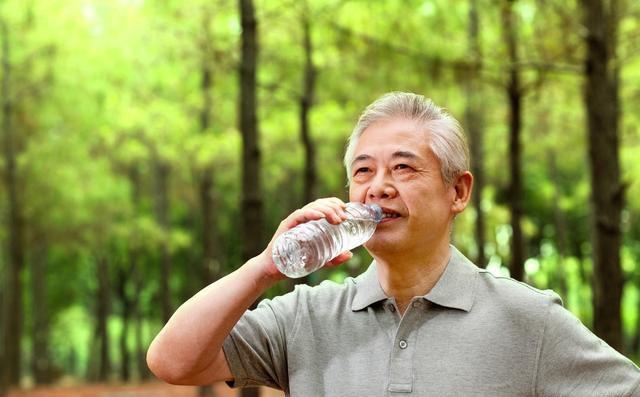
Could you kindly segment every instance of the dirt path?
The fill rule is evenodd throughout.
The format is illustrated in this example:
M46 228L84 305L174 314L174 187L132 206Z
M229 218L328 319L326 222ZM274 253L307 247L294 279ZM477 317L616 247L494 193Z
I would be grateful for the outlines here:
M153 383L136 384L128 385L109 385L101 384L83 385L68 387L38 387L31 389L12 390L7 397L198 397L198 392L197 387L187 386L177 386L153 382ZM213 385L215 397L239 397L239 390L231 389L223 383ZM284 393L272 389L264 388L261 393L261 397L284 397Z

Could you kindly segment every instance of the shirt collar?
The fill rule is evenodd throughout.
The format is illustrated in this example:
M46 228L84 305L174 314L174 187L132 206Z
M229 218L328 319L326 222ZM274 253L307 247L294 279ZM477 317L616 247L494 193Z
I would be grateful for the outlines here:
M387 297L379 282L377 274L376 263L374 260L367 270L355 279L356 291L351 307L353 311L361 310L379 301L387 299Z
M475 295L475 286L478 273L478 268L453 246L451 246L451 257L442 275L430 292L422 297L427 300L440 306L457 309L469 312L474 303ZM388 298L380 285L377 274L375 260L365 272L355 279L356 287L356 292L351 307L355 311L361 310L375 303Z

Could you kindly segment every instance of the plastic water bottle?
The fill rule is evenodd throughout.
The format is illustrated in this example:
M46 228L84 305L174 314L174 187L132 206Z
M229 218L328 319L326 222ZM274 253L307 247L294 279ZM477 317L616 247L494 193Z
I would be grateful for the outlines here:
M306 222L291 229L279 236L274 243L272 255L275 264L281 273L291 278L297 278L302 277L318 269L341 253L360 246L370 239L382 217L382 210L377 204L347 203L345 211L349 217L338 225L331 224L324 219Z

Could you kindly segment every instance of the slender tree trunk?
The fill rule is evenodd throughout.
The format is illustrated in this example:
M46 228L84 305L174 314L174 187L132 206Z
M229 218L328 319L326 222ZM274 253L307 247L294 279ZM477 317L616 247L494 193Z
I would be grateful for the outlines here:
M257 36L257 22L252 0L239 0L242 31L242 43L240 67L240 127L243 142L242 155L243 170L242 174L243 180L242 186L243 192L242 200L243 244L243 259L247 260L260 253L263 248L263 203L260 172L261 162L261 152L259 146L259 137L257 119L256 74L258 49Z
M129 252L129 262L131 269L131 278L133 285L133 293L131 303L131 318L133 322L136 343L135 356L136 367L138 368L138 375L140 379L146 379L150 376L146 363L145 352L146 348L143 346L142 329L142 320L140 299L140 295L143 288L143 281L141 276L140 263L140 259L141 255L139 241L136 234L131 241ZM130 168L128 177L132 188L132 205L136 214L139 211L142 192L140 177L140 171L137 164L133 164Z
M636 318L635 330L631 345L631 352L636 355L640 354L640 316L639 314ZM639 309L638 312L640 312L640 299L639 297L636 302L636 308Z
M561 200L560 181L558 169L556 161L556 154L549 150L547 156L552 184L554 187L553 199L554 219L554 226L556 234L555 238L558 256L558 261L556 271L552 278L555 280L554 287L557 287L559 294L565 300L568 294L568 289L564 264L564 260L567 250L567 228L565 215L560 205Z
M5 21L0 21L0 28L2 36L2 131L4 140L5 182L5 188L8 196L7 249L8 253L6 307L6 317L3 322L5 328L4 335L5 367L5 382L9 385L18 385L21 375L21 356L20 343L22 332L22 277L24 262L23 221L21 203L18 190L19 177L16 159L17 153L15 132L11 123L13 108L10 85L12 71L10 63L10 48L7 25Z
M119 344L121 360L120 375L122 381L127 382L130 380L131 376L129 351L127 345L127 340L129 332L129 326L132 308L132 303L127 295L128 269L119 269L116 287L117 294L122 306L122 321L123 327L120 336Z
M4 334L5 330L4 324L6 323L5 311L5 298L6 288L2 288L0 291L0 319L2 319L3 323L0 327L0 393L0 397L5 397L7 390L7 381L6 376L7 372L6 368L4 338L5 338ZM5 285L5 281L0 275L0 285ZM0 266L0 271L4 271L4 266Z
M311 26L308 2L305 0L303 4L304 10L301 18L303 31L303 46L305 57L305 62L302 86L303 90L300 98L299 107L300 111L299 115L300 119L300 138L305 152L304 163L303 195L302 199L303 205L312 201L316 198L317 175L316 164L316 156L315 147L311 137L309 116L314 102L315 92L316 68L313 62L313 44L311 34ZM300 278L290 280L290 285L301 284L309 284L309 276L305 276Z
M219 238L217 232L215 219L216 207L216 200L214 186L214 168L210 163L202 172L199 185L202 222L202 247L203 251L202 266L202 282L205 286L213 282L217 278L218 268L216 261L216 257L218 253L217 243ZM205 134L209 132L211 124L212 95L211 91L212 87L212 78L213 72L209 54L210 50L208 45L203 45L202 51L201 82L201 90L203 98L203 108L201 109L200 124L201 133Z
M47 302L47 259L48 251L46 242L42 242L40 246L35 250L34 256L32 262L32 270L31 274L33 303L33 320L32 337L33 341L32 362L32 372L36 384L45 384L52 381L49 354L49 314Z
M202 273L201 280L203 286L208 285L217 279L218 267L216 261L218 236L215 221L216 205L214 185L214 168L210 163L202 172L199 185L202 222ZM212 91L213 66L211 60L211 38L209 32L210 15L205 9L203 13L202 22L201 65L201 91L203 99L203 106L200 113L200 125L201 133L208 134L211 126ZM204 385L199 387L198 396L203 397L213 397L215 394L211 385Z
M592 186L591 198L593 227L592 232L592 245L594 273L593 284L594 332L618 351L623 351L621 315L621 299L624 280L621 267L620 256L621 234L620 222L624 199L624 187L620 177L619 144L618 122L619 118L619 66L616 56L617 34L617 0L582 0L587 51L585 67L585 97L589 150L589 163Z
M97 378L100 381L107 381L111 371L111 362L109 353L110 349L109 343L108 324L108 317L111 311L110 302L110 285L108 267L108 263L106 259L99 255L96 262L97 268L98 287L97 296L97 307L96 338L99 344L99 362Z
M309 116L314 102L315 90L316 68L313 62L313 44L311 34L310 20L307 9L305 14L302 19L303 31L303 43L305 58L305 63L303 81L303 92L300 98L300 136L304 149L305 157L303 202L306 204L312 201L316 198L316 187L317 181L316 158L315 147L311 138Z
M136 366L138 370L138 376L140 380L147 380L151 375L146 363L146 348L143 337L143 317L141 312L140 297L140 288L142 288L142 284L140 281L139 271L134 272L134 284L138 286L135 295L136 304L134 305L132 314L134 322L134 327L136 350Z
M510 273L512 277L518 280L524 280L524 262L525 258L523 233L521 226L521 220L523 216L522 169L522 152L520 139L522 120L522 91L519 64L519 58L517 44L517 33L516 19L513 9L514 0L504 0L502 9L503 33L507 46L509 62L508 81L506 88L509 106L509 162L510 176L509 203L511 211L512 245Z
M257 119L256 76L258 49L257 34L257 22L254 7L252 0L239 0L242 34L241 38L240 83L240 128L242 136L242 179L242 227L243 239L242 256L245 261L259 254L263 248L263 204L260 173L261 157ZM260 394L258 388L246 388L242 390L242 397L256 397Z
M163 322L166 323L172 315L171 293L169 280L171 271L171 256L169 244L170 231L169 212L169 182L170 166L157 158L155 162L156 184L156 214L158 222L161 228L163 237L160 248L161 262L160 296Z
M483 126L482 103L483 97L479 80L479 75L482 64L482 58L479 40L479 20L477 4L477 0L470 0L469 23L468 29L469 37L469 49L472 65L466 84L466 92L467 100L465 116L470 143L471 159L471 170L474 176L474 187L472 200L476 211L475 230L475 237L477 249L477 256L474 262L479 266L484 268L487 262L485 251L485 216L481 206L484 183L483 154Z

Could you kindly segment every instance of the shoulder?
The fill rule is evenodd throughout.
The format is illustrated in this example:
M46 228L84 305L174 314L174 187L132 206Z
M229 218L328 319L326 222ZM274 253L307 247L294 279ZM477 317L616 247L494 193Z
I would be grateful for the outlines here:
M269 307L276 312L287 311L297 311L302 308L314 310L327 309L334 309L338 306L343 306L351 300L355 292L356 279L349 277L340 283L334 281L326 280L315 286L311 286L304 284L299 284L295 286L293 291L287 293L270 299L265 299L259 303L259 307Z
M509 314L527 318L535 321L544 322L552 306L562 307L562 300L556 293L551 290L542 290L525 283L508 277L498 276L485 269L478 269L478 277L477 298L493 307L495 309Z
M341 282L337 282L329 280L325 280L315 286L311 286L302 284L296 286L294 290L291 294L293 299L296 299L298 303L308 305L310 309L315 311L320 310L330 310L335 312L339 308L342 310L349 305L352 300L356 290L357 278L348 277Z

